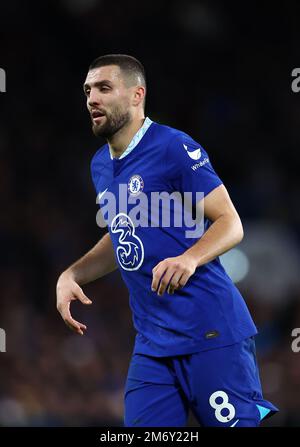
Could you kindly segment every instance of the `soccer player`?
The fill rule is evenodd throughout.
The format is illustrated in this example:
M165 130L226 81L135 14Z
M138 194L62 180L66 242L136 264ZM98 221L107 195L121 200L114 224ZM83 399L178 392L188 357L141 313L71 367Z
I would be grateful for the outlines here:
M186 426L189 407L202 426L242 427L259 425L261 420L275 413L278 409L263 398L256 358L254 337L257 331L243 298L224 270L218 257L241 241L243 237L242 224L225 187L213 168L204 149L186 133L152 121L144 115L146 84L144 68L134 57L126 55L106 55L98 58L90 65L84 85L84 89L94 134L105 138L107 143L97 151L92 160L91 171L94 184L109 231L93 248L61 274L57 283L57 308L66 324L78 334L84 334L86 326L71 317L70 303L78 298L83 304L92 304L83 292L81 286L107 274L118 267L129 290L134 326L137 332L125 388L125 426ZM202 205L204 216L204 231L197 238L187 236L188 224L175 225L171 218L171 225L164 225L157 216L163 207L150 207L150 197L153 192L183 195L189 191L192 211ZM138 214L144 216L144 225L138 225L130 214L142 194L143 198ZM115 210L113 214L107 204L111 198L115 197ZM169 210L175 218L175 204ZM197 196L200 192L204 195L197 202ZM128 208L124 212L124 199Z

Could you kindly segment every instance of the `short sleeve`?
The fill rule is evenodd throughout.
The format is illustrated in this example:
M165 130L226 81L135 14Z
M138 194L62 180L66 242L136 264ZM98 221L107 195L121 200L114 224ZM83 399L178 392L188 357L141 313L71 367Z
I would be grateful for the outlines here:
M195 198L197 193L202 193L204 197L217 187L223 183L214 170L210 162L208 155L201 145L193 140L191 137L182 132L171 139L166 152L166 165L167 177L172 189L181 193L188 192L192 193Z

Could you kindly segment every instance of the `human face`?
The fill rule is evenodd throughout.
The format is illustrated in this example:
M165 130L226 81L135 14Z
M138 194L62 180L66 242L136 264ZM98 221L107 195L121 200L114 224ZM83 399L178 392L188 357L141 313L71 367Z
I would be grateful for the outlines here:
M119 66L111 65L93 69L88 72L84 85L85 94L87 98L87 107L91 117L92 123L92 129L95 135L109 139L132 119L130 109L131 88L126 87Z

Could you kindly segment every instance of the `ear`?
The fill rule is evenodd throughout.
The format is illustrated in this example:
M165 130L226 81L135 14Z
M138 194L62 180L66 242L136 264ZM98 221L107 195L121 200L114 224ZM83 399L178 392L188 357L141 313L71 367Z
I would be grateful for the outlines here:
M138 86L134 88L133 96L133 100L132 103L134 106L138 106L143 102L145 95L145 87L141 86Z

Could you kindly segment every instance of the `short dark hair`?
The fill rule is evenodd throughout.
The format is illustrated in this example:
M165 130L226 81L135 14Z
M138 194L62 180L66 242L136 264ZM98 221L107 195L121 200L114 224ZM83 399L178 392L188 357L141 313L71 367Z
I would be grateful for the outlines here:
M123 54L107 54L109 55L104 55L97 58L90 64L89 69L90 70L104 66L115 65L119 67L121 72L125 75L126 79L130 84L134 84L137 80L137 76L141 79L142 85L146 87L146 81L145 70L141 62L134 57L129 55Z

